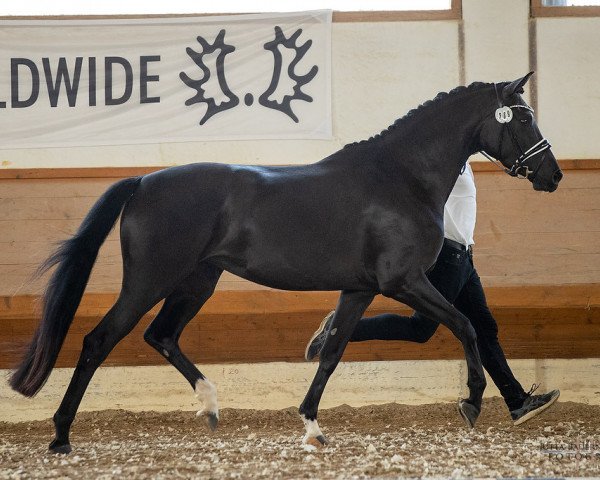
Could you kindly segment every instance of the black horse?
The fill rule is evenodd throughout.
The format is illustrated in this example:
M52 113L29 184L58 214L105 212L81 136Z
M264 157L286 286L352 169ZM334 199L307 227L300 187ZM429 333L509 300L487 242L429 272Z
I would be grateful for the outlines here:
M124 273L121 295L105 317L84 340L81 355L61 405L54 416L56 435L49 448L55 452L70 452L69 430L83 395L93 375L111 350L157 302L166 301L143 337L185 376L204 404L209 426L216 427L218 416L215 388L179 349L178 340L183 329L212 294L224 269L248 280L283 290L342 290L330 334L321 352L318 370L299 411L306 425L306 437L325 441L316 421L319 402L327 381L337 365L355 325L376 294L383 294L406 304L447 326L463 344L468 368L469 399L461 401L458 409L471 426L479 415L485 380L472 326L429 282L425 274L435 261L443 241L443 207L460 172L469 156L483 149L502 163L510 175L529 178L535 190L554 191L563 175L520 92L531 74L515 81L495 84L477 83L442 94L412 111L374 138L349 145L317 163L303 166L267 167L196 164L170 168L141 177L125 179L111 186L95 204L74 236L63 243L42 267L42 271L58 264L45 293L43 316L24 359L9 381L14 389L27 396L34 396L48 378L82 296L98 251L121 212L121 239Z

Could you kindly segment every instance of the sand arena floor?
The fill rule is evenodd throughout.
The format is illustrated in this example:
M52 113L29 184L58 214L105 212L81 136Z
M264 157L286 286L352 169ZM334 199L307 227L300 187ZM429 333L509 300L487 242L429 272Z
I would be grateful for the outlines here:
M134 413L117 410L83 413L76 418L71 435L73 451L70 455L52 455L46 450L53 433L51 420L12 424L0 422L0 478L192 478L213 479L236 478L319 478L330 479L438 476L458 478L509 476L513 477L600 476L600 407L567 402L558 403L541 416L519 427L513 427L506 409L499 398L484 401L484 410L475 430L467 431L453 404L438 404L415 406L392 404L354 408L346 406L320 411L319 422L331 443L322 449L300 444L304 426L293 408L278 411L222 409L219 428L212 434L194 412L157 413L153 412Z

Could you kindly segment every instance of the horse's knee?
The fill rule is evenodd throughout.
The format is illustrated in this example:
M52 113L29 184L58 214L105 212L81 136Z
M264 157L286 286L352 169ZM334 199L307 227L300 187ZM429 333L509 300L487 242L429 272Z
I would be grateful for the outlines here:
M331 375L336 368L343 353L343 349L340 349L339 345L329 346L325 345L325 346L321 351L319 355L319 367L327 376Z
M477 334L474 328L470 322L466 321L464 324L459 327L460 334L459 339L464 343L468 345L476 344L477 340Z
M332 374L336 367L338 363L338 361L330 356L330 358L323 356L318 357L320 358L319 366L326 375L329 376Z

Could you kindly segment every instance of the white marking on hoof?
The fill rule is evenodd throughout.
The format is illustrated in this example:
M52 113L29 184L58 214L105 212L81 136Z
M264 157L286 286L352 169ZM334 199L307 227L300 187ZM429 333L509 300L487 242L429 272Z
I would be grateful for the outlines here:
M195 391L197 397L203 405L204 408L197 412L197 416L208 415L213 414L218 421L219 415L217 400L216 387L206 378L200 379L196 382Z
M313 439L321 438L325 438L322 432L319 427L317 420L310 420L306 418L302 413L301 417L304 423L306 431L305 435L302 442L304 444L308 444Z

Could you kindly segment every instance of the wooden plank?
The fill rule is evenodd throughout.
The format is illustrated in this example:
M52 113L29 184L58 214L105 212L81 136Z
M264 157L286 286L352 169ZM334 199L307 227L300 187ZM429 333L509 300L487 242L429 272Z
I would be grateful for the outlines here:
M503 232L500 236L493 232L476 232L474 249L477 261L482 255L491 254L502 254L518 252L525 248L531 251L531 246L535 245L535 251L561 255L576 254L600 254L600 236L598 231L583 230L585 231L530 233L532 232Z
M585 309L600 307L600 284L586 284L584 285L548 285L497 287L486 289L486 297L489 304L504 308L522 309L533 308L541 308L545 307L554 310L561 307L571 307Z
M493 254L485 255L478 255L475 259L478 271L481 277L486 279L487 284L499 284L496 280L504 278L503 284L553 284L586 283L585 278L600 278L600 254L553 254L529 253L533 247L524 247L523 249L509 254L497 255Z
M158 167L98 167L58 168L37 168L15 169L0 169L0 179L12 179L16 180L33 179L56 179L107 178L118 179L141 175L145 175L166 168L157 166Z
M530 209L526 212L522 212L522 215L500 216L486 215L485 210L478 215L477 228L477 232L501 234L507 232L540 233L544 232L555 233L565 233L587 229L586 226L592 231L599 232L599 224L600 210L591 209L578 211L560 209L566 214L557 219L556 212L550 208L540 212L535 212Z
M96 195L86 197L64 197L42 198L0 198L0 220L8 221L23 220L38 220L51 221L67 219L74 220L81 222L97 199Z
M493 194L479 195L478 202L478 217L487 217L493 219L503 214L508 218L512 219L520 216L532 221L537 217L549 218L558 217L555 213L552 217L548 214L558 211L578 212L582 210L587 213L600 215L597 208L600 194L600 185L594 188L560 189L550 195L546 195L533 192L506 192L495 190ZM584 224L598 230L600 225ZM506 212L519 212L520 214L507 215ZM568 211L564 206L568 204Z
M338 292L287 292L271 290L258 292L240 291L224 291L216 293L186 329L182 338L182 348L194 362L204 363L284 361L301 361L305 343L322 318L336 303ZM583 358L596 356L600 348L600 284L588 285L491 288L487 291L488 301L499 324L501 342L509 358ZM426 345L404 342L362 342L350 345L345 355L345 360L458 359L463 357L461 346L445 327L441 327ZM35 296L0 297L0 368L11 368L36 327L39 305ZM89 294L84 297L59 359L58 366L73 366L77 360L84 337L100 320L115 300L116 294ZM158 310L158 305L147 315L127 338L116 349L106 362L110 365L151 365L164 363L163 359L143 342L143 332ZM390 312L407 315L412 312L402 304L378 296L366 315Z
M182 348L195 363L209 363L284 361L302 361L303 349L307 340L325 312L287 314L281 317L274 314L262 315L252 314L241 316L200 316L193 321L182 336ZM501 341L508 358L583 358L596 356L600 345L600 324L574 323L567 328L563 325L548 325L541 328L537 324L524 321L516 325L506 322L501 310L495 311L501 331ZM403 342L361 342L350 345L344 359L349 360L451 359L461 359L463 355L459 342L442 326L432 339L425 345ZM161 357L143 342L143 332L151 318L147 316L115 350L107 361L107 365L149 365L166 363ZM77 331L70 332L57 366L74 366L79 354L85 333L95 326L97 319L83 319ZM0 339L1 350L0 363L1 368L9 368L29 339L29 335L13 335L9 342L4 338ZM545 318L553 316L546 309L543 314Z
M112 184L118 179L114 178L83 178L76 178L76 182L73 178L51 178L53 179L41 178L21 179L16 181L9 179L0 180L0 198L33 198L88 197L97 198Z
M67 238L75 232L81 223L80 219L65 219L63 220L50 221L42 220L0 220L0 243L16 242L19 243L34 239L37 241L47 242L51 244Z
M53 242L41 240L35 237L25 241L19 242L15 240L8 242L0 242L0 265L19 265L26 270L33 270L50 255L56 246L54 243L69 237L65 235L58 236ZM105 263L116 263L121 264L121 249L119 237L115 235L111 235L107 241L102 245L100 257L100 262Z
M204 315L240 315L274 313L283 314L330 311L336 304L340 292L309 292L287 291L270 289L258 291L224 291L216 292L201 310ZM584 285L553 285L494 287L487 289L486 296L489 304L496 308L526 310L548 308L554 310L564 307L585 310L600 308L600 284L588 284ZM36 307L39 303L39 295L17 295L15 296L0 296L0 321L12 318L31 317L36 311ZM104 314L112 306L118 295L117 293L84 294L77 314L78 318L97 317ZM368 311L384 311L407 310L399 303L381 295L376 297ZM157 313L157 306L150 312Z

